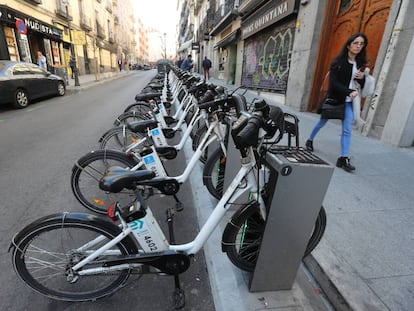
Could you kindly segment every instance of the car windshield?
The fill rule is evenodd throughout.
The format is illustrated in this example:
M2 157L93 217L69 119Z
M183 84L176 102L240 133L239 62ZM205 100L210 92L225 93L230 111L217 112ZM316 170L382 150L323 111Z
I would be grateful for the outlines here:
M0 63L0 72L6 65L6 63Z

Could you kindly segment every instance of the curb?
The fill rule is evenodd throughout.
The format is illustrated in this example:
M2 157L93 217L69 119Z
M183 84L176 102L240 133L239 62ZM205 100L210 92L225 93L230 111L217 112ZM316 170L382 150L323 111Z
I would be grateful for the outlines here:
M130 73L120 75L116 75L98 80L90 81L86 82L79 86L67 86L66 91L66 95L69 95L76 94L82 91L93 87L99 85L109 82L116 79L119 79L130 76L133 72L128 72Z

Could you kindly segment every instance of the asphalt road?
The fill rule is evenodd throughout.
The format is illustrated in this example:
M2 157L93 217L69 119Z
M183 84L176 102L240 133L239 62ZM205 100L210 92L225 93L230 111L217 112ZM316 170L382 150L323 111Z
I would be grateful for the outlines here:
M126 287L111 296L95 302L73 303L54 301L35 293L18 278L12 267L11 256L7 251L12 237L17 231L35 219L51 213L65 211L86 211L75 199L70 188L70 179L71 169L76 160L86 153L97 148L100 135L110 128L116 116L120 114L127 105L132 103L135 96L155 74L155 71L139 71L131 75L74 94L50 99L36 103L23 110L0 108L0 195L1 199L0 218L0 310L16 311L29 310L173 310L172 296L174 288L173 278L165 276L131 276ZM182 275L181 282L186 294L186 306L184 310L214 310L205 261L201 251L192 261L191 268ZM195 212L191 207L192 197L187 185L184 185L178 194L184 205L184 211L176 217L176 242L188 242L198 230ZM151 199L151 208L164 219L166 205L174 203L171 197ZM180 156L166 165L171 176L182 171L185 165L184 157Z

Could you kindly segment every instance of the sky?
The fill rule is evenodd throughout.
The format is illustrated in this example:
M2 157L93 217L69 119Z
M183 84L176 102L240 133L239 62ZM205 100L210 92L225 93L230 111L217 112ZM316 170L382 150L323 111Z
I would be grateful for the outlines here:
M176 24L178 23L177 4L177 0L131 0L135 10L136 14L142 21L145 27L149 27L158 30L162 34L166 33L167 45L167 50L170 51L175 50L176 34Z

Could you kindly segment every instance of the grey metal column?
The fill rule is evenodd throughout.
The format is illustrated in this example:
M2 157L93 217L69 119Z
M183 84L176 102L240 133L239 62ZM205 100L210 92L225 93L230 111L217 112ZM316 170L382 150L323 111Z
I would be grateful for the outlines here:
M268 154L267 159L270 164L278 173L278 178L266 224L260 251L256 265L250 284L250 292L267 291L291 289L320 209L333 172L333 167L313 154L302 149L291 149L275 154Z

